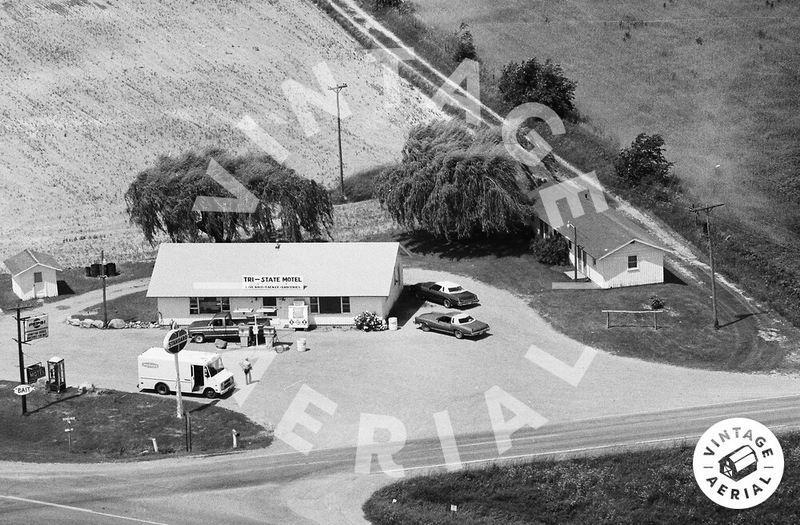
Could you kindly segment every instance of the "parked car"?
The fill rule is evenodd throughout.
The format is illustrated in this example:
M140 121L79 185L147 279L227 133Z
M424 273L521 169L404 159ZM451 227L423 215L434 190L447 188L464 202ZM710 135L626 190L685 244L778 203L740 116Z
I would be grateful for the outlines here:
M434 330L453 334L456 338L460 339L464 337L476 337L489 331L489 325L483 322L477 320L468 314L457 312L430 312L415 317L414 323L420 325L420 328L424 331Z
M479 302L478 296L471 292L465 290L458 284L446 281L439 282L423 282L415 285L415 294L418 298L441 304L446 308L468 306Z

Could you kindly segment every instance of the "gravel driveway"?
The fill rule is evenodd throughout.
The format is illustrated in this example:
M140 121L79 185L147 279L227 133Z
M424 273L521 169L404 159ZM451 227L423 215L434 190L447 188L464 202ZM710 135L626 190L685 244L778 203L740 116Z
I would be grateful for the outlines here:
M497 385L553 422L571 421L598 416L654 411L739 400L795 394L800 388L800 381L792 377L693 370L598 353L576 388L526 359L525 354L532 343L570 365L575 362L584 347L555 331L519 297L478 282L445 273L407 268L405 275L407 284L429 279L458 281L479 295L482 304L469 312L492 326L491 335L476 341L420 330L410 321L395 332L364 333L356 330L323 329L293 334L288 340L305 336L310 351L302 353L293 350L277 355L264 349L232 349L222 352L226 365L233 370L240 385L244 382L237 363L246 355L251 357L259 374L266 369L261 379L241 395L224 398L219 405L242 411L258 422L275 426L304 383L338 404L333 418L312 406L307 411L324 424L316 435L301 429L297 431L317 447L355 446L361 413L386 414L402 420L410 439L436 436L433 414L448 409L455 434L492 431L483 393ZM93 292L44 306L51 315L51 337L25 347L27 365L57 355L65 358L68 385L86 382L127 391L136 391L136 356L150 346L160 346L164 330L100 330L75 328L62 323L65 317L99 301L100 292ZM18 379L15 345L10 341L0 367L0 379ZM145 279L109 287L109 298L143 289ZM15 336L14 320L9 316L0 317L0 332ZM427 303L420 311L443 308ZM211 351L211 344L189 346Z

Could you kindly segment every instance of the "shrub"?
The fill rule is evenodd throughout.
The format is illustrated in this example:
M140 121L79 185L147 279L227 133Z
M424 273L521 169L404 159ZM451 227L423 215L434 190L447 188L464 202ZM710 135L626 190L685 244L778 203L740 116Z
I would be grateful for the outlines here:
M649 304L652 310L659 310L664 308L664 302L661 298L656 295L652 295L649 299Z
M523 63L511 62L504 67L500 78L498 88L503 97L508 109L530 102L541 103L554 111L561 117L567 119L575 119L577 115L573 100L576 83L565 77L562 68L548 59L544 63L540 63L535 57Z
M462 23L455 36L457 37L458 41L452 57L455 63L459 63L466 59L478 61L478 57L472 34L467 28L467 24Z
M658 186L667 188L673 185L675 181L671 169L673 164L664 158L664 140L659 134L649 135L642 133L635 138L630 147L621 150L615 164L617 175L632 186L649 185Z
M369 312L365 311L355 317L355 327L366 332L383 330L386 328L383 319L374 312Z
M403 0L374 0L375 7L379 9L388 8L394 8L399 7L403 5Z
M567 265L569 258L568 245L565 239L560 236L548 238L547 239L537 238L531 243L531 251L537 258L540 263L548 265Z

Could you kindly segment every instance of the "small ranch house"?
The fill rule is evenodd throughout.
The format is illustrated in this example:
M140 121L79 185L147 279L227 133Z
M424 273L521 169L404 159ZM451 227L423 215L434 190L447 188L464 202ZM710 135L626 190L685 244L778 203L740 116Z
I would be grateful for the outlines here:
M642 228L615 208L611 207L601 212L596 212L588 191L579 194L583 213L573 215L570 205L558 206L560 217L549 217L541 203L537 202L535 206L536 212L535 228L538 235L544 237L562 235L568 242L570 263L577 266L579 277L587 278L601 288L611 288L659 283L664 282L664 255L669 251L655 240ZM577 250L574 244L577 235Z
M21 300L25 300L58 296L57 272L62 270L61 266L48 254L27 249L4 261L5 266L11 274L13 291Z
M379 317L387 317L404 286L398 243L332 243L165 243L160 246L147 294L157 300L161 323L187 324L198 319L207 319L218 313L259 312L277 326L300 327L319 325L353 325L355 316L364 311L376 312Z

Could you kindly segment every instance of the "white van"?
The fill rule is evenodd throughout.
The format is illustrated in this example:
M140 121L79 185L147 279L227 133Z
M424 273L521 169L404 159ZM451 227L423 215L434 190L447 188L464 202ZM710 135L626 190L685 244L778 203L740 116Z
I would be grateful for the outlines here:
M235 381L232 373L225 369L219 354L207 352L182 350L178 355L182 394L200 394L212 398L223 395L235 387ZM151 348L138 356L138 371L139 379L138 386L140 390L151 389L162 395L176 391L176 375L174 355L167 352L162 348Z

